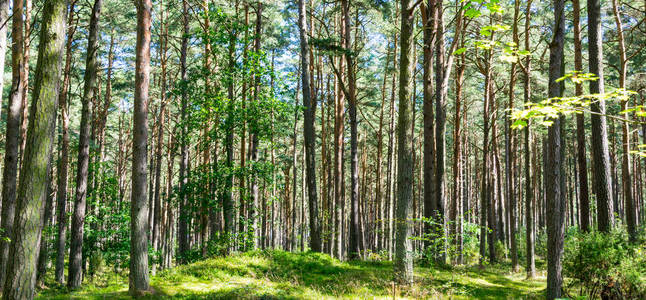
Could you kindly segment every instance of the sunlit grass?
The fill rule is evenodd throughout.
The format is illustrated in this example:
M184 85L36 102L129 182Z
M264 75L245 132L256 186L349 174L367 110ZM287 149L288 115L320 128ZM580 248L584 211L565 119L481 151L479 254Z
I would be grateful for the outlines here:
M482 270L476 267L432 268L416 267L415 284L409 287L394 286L392 280L392 262L341 262L325 254L311 253L292 253L281 251L258 251L210 259L160 272L151 278L151 286L154 290L151 299L169 298L180 299L392 299L394 288L397 299L472 299L500 299L541 298L545 283L544 277L539 277L534 280L526 280L523 273L511 273L506 265L490 266ZM110 272L98 275L92 280L86 280L81 290L71 291L48 280L49 286L38 294L37 299L128 299L127 275Z

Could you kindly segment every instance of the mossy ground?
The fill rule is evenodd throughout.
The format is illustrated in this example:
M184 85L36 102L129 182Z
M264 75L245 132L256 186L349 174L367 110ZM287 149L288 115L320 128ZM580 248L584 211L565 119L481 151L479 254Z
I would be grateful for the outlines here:
M337 299L393 299L392 262L341 262L326 255L314 253L291 253L280 251L258 251L221 258L214 258L160 272L151 278L153 293L147 298L156 299ZM396 299L528 299L541 298L545 285L545 278L540 276L533 280L525 280L525 273L510 273L508 264L483 268L473 267L434 268L415 266L415 284L410 287L395 287ZM36 299L129 299L127 276L113 273L104 273L89 282L85 282L81 290L70 291L47 280L50 285L39 292Z

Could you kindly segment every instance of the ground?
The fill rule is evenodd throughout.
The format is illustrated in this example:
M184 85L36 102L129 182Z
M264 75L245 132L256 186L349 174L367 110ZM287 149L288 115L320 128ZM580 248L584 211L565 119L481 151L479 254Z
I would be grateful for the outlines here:
M524 273L510 273L508 265L489 266L483 269L475 267L434 268L415 266L415 284L411 287L392 286L392 262L341 262L323 254L311 253L292 253L280 251L258 251L222 258L214 258L160 272L151 278L152 299L365 299L393 299L393 287L397 299L527 299L542 298L542 292L545 288L545 278L540 276L533 280L527 280ZM85 282L82 289L71 292L48 279L49 286L39 292L36 299L129 299L127 276L111 273L105 273L90 282Z

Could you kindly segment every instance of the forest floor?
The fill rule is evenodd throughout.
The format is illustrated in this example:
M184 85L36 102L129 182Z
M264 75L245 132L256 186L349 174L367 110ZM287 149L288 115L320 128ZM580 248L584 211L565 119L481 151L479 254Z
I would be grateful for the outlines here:
M152 293L150 299L337 299L393 299L392 262L370 261L341 262L324 254L310 253L292 253L281 251L257 251L223 258L214 258L160 272L151 278ZM406 288L395 287L396 299L527 299L542 298L542 293L545 288L545 279L543 271L535 280L525 280L525 273L509 273L510 265L502 264L481 269L476 266L433 268L415 266L415 285ZM110 272L98 275L90 282L84 283L83 288L72 292L61 286L54 284L52 278L45 281L51 285L38 292L37 299L128 299L128 277Z

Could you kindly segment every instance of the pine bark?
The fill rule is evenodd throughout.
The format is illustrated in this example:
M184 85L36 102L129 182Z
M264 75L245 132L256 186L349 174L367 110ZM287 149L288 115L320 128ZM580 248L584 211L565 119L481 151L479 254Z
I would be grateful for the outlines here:
M19 0L15 0L13 5L12 28L12 85L9 98L6 125L6 132L4 166L3 172L2 193L2 216L1 221L3 237L10 238L13 234L16 199L17 172L19 156L21 116L22 110L22 96L25 91L22 78L25 75L22 73L24 61L23 52L23 19L22 15L23 7L23 1ZM0 242L0 287L4 283L7 270L10 244L8 240L3 238Z
M315 118L316 100L312 98L310 83L310 54L307 30L305 0L299 0L299 18L301 63L301 70L302 90L304 110L304 135L307 189L308 190L309 210L310 244L311 250L317 252L321 251L320 225L318 221L318 203L316 183L315 148Z
M99 19L101 10L102 0L95 0L91 15L90 22L86 63L86 68L84 78L84 90L82 100L82 113L79 134L78 164L77 168L76 189L74 212L72 219L69 264L69 276L67 285L71 288L79 288L82 282L83 276L82 256L84 223L86 215L86 203L88 188L88 172L90 156L89 150L91 142L91 125L93 106L93 99L95 95L99 63L97 59Z
M597 101L593 101L591 105L592 141L593 183L593 191L595 194L597 202L597 220L598 230L604 232L609 232L614 225L613 202L608 144L608 139L606 119L605 115L606 111L605 100L601 98ZM604 88L603 61L602 46L601 4L599 0L587 0L588 24L588 32L589 72L596 75L599 79L589 82L590 94L604 94Z
M59 102L61 129L61 134L59 140L60 147L59 160L57 170L57 221L58 231L56 243L56 248L57 254L56 259L55 280L60 284L64 284L64 269L66 249L66 240L68 219L67 210L68 169L69 161L69 144L70 140L69 133L69 124L70 122L67 102L70 85L70 74L72 54L72 46L77 25L75 18L75 5L76 1L72 1L69 6L65 65L64 70L64 77L59 98Z
M137 10L137 30L135 84L133 115L133 146L131 208L131 236L129 290L130 294L137 296L147 293L149 289L148 258L148 204L146 192L147 180L147 155L148 121L147 123L150 67L150 51L152 0L141 0L136 2Z
M188 94L185 87L181 92L181 101L180 116L182 125L180 131L180 158L179 175L180 181L179 190L179 208L178 231L178 245L179 243L178 254L180 263L186 263L185 256L189 249L188 228L187 188L188 180L188 142L187 118L188 102ZM182 82L186 83L187 79L187 68L186 64L188 47L189 19L188 0L182 0L183 14L183 31L181 43L180 58L180 74Z
M553 299L560 298L562 294L562 263L566 209L564 164L565 160L564 144L561 125L564 120L562 116L550 120L554 123L548 129L546 153L545 159L547 163L545 173L547 210L546 214L547 222L547 286L546 295L547 299ZM554 0L554 19L553 36L550 46L549 80L548 91L550 98L561 97L564 86L556 80L563 76L564 59L565 17L564 10L565 0Z
M394 273L396 281L401 284L411 284L413 280L412 242L409 238L412 228L408 220L411 215L412 207L413 174L412 135L410 130L412 123L412 94L413 72L413 47L414 15L412 11L410 0L401 0L401 24L400 31L401 39L400 43L401 47L400 64L399 101L398 122L397 126L398 146L397 193L396 218L396 231Z
M37 64L32 102L30 109L30 120L27 133L27 141L20 176L17 198L15 225L9 254L9 259L3 293L3 299L33 299L35 291L37 259L39 254L44 215L44 206L47 190L47 184L50 180L51 160L53 150L55 129L62 64L62 55L64 50L67 1L61 0L52 0L44 3Z

